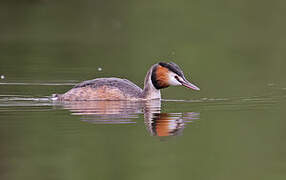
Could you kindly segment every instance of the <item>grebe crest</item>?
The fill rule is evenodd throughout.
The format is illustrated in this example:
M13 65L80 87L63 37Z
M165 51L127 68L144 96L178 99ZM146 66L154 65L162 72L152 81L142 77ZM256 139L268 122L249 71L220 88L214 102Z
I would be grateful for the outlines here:
M166 88L170 86L180 86L180 85L196 90L200 90L198 87L188 81L185 77L182 71L178 65L172 62L169 63L165 62L159 62L158 64L154 64L149 70L146 75L144 83L144 88L143 90L139 87L133 83L128 80L124 79L116 78L98 78L93 80L85 81L77 85L73 88L65 93L60 95L53 95L53 100L71 101L75 101L80 100L80 101L93 100L140 100L159 99L161 98L160 89Z

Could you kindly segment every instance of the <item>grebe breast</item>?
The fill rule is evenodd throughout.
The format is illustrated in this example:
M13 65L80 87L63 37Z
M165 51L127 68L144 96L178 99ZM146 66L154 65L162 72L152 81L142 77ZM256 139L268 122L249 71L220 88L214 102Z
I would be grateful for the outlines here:
M142 89L130 81L126 79L114 78L115 77L111 78L99 78L91 80L85 81L75 86L70 90L64 94L60 95L56 96L61 100L96 100L126 100L139 99L142 93Z

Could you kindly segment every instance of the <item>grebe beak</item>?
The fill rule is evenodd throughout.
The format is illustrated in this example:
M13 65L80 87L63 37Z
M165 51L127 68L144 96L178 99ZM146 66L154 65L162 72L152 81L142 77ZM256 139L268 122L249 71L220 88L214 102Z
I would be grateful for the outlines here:
M181 82L182 85L188 88L192 88L191 89L199 91L201 89L188 81L186 80L183 82Z
M192 88L191 89L199 91L201 89L195 85L191 83L187 80L184 78L182 79L184 80L180 80L179 78L176 78L182 85L188 88Z

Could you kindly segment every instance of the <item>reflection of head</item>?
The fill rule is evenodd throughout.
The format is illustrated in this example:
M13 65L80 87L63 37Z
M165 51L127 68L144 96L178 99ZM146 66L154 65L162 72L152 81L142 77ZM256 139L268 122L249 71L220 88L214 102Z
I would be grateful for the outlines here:
M182 134L181 133L184 127L184 122L182 118L182 114L180 113L155 113L151 119L145 119L145 123L151 135L158 136L170 136Z

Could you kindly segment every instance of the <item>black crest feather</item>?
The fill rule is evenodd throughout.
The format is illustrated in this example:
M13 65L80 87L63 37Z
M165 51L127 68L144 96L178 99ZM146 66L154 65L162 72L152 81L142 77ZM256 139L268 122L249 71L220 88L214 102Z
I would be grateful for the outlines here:
M158 64L164 67L169 69L171 71L182 77L184 77L184 75L182 71L178 65L172 62L168 63L164 62L159 62Z

